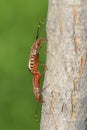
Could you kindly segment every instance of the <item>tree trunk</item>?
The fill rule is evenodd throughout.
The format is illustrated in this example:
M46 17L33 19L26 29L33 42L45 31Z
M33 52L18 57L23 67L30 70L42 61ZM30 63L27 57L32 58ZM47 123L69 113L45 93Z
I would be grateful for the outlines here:
M44 87L48 86L43 92L43 97L45 102L46 103L42 105L42 112L40 130L87 130L86 124L87 112L87 22L86 24L87 18L87 1L85 0L49 0L48 14L47 23L47 36L48 42L47 51L48 51L47 55L47 59L46 63L48 68L45 75Z

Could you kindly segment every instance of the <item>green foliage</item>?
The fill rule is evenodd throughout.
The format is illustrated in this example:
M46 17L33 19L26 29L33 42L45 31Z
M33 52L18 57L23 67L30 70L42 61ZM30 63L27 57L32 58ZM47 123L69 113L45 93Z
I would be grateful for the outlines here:
M37 103L36 104L35 98L33 94L32 81L32 77L30 71L29 73L27 68L29 55L29 54L32 43L33 44L36 33L37 26L40 20L44 20L46 18L47 12L47 1L45 0L31 0L33 1L27 0L0 0L0 130L39 130L40 116L41 104L39 107L39 112L38 110L39 118L38 116L39 121L37 123L34 116ZM41 36L43 37L47 36L45 34L45 25L43 30L42 28L42 31ZM45 62L45 55L43 54L44 56L41 55L40 60L41 58L41 62ZM40 70L42 70L41 67Z

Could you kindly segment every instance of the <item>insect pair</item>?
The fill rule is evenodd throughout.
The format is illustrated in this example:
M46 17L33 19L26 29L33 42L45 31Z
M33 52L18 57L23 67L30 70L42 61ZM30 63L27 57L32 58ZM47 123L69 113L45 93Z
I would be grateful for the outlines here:
M29 59L28 68L31 72L33 76L33 88L34 94L36 98L37 102L42 102L42 103L45 101L41 100L40 82L41 76L42 76L39 70L39 65L41 65L45 67L45 71L47 67L45 66L47 65L39 64L39 50L41 47L41 43L43 42L47 42L47 39L43 38L39 38L39 34L41 25L45 23L41 22L40 22L37 29L36 39L31 48L30 55Z

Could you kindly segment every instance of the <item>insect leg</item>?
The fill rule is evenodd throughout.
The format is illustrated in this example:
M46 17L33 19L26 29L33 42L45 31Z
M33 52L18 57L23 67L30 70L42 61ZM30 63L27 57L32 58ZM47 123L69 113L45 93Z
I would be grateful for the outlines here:
M42 87L41 93L50 85L49 83L48 85L43 88Z
M42 25L45 23L42 21L40 21L38 25L37 31L36 34L36 40L37 40L39 36L41 24Z
M44 67L45 68L43 73L41 75L42 77L45 73L47 69L48 70L47 66L43 64L39 63L39 65Z

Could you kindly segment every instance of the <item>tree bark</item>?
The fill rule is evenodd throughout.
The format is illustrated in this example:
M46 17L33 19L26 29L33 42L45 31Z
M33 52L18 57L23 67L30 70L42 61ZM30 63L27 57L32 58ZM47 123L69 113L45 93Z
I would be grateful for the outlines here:
M42 105L42 112L40 130L87 130L86 122L87 114L87 22L87 1L85 0L49 0L48 14L47 21L47 37L48 41L47 50L47 60L46 62L48 69L45 74L44 87L48 86L43 92L43 97L45 102L46 103Z

